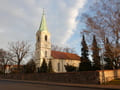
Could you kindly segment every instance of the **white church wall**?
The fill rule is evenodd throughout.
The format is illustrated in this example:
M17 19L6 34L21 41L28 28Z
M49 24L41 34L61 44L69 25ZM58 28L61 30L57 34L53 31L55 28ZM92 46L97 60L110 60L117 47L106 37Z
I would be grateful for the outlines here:
M69 60L65 59L67 60L63 59L53 59L52 62L52 64L54 72L66 72L64 65L68 65L67 64L77 67L78 67L80 62L79 60Z
M40 68L41 65L44 59L48 62L51 58L52 57L51 54L51 36L49 32L48 31L47 25L46 23L44 11L43 13L40 26L39 29L36 34L36 48L35 53L36 57L35 55L36 59L36 63L35 61L36 65L36 68ZM77 60L73 60L59 59L53 59L52 61L52 65L55 72L66 72L64 65L69 64L77 67L79 65L79 61Z
M80 60L66 60L66 64L67 64L77 67L79 66Z
M36 37L36 68L39 68L41 65L43 61L44 58L45 60L48 59L52 58L51 57L51 48L50 37L50 33L49 32L45 30L45 31L40 32L40 31L37 32ZM47 36L47 40L45 40L45 36ZM38 40L38 38L39 38L39 39Z

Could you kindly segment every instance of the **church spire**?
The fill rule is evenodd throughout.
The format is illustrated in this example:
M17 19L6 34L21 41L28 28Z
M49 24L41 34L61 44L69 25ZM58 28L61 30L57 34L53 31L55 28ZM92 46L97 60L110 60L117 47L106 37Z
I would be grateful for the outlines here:
M44 31L48 30L47 27L45 15L44 9L43 8L43 12L41 21L39 29L39 31Z

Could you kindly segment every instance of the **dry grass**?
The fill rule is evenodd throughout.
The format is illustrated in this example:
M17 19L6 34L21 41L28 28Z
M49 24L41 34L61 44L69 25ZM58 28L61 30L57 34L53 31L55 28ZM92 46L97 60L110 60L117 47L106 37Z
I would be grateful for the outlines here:
M120 85L120 79L115 79L117 80L113 80L106 84L111 85Z

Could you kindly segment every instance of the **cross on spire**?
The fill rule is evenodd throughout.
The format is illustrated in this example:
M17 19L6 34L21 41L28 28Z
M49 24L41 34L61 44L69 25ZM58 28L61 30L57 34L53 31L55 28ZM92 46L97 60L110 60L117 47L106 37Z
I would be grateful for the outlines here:
M45 9L43 7L43 14L45 14Z

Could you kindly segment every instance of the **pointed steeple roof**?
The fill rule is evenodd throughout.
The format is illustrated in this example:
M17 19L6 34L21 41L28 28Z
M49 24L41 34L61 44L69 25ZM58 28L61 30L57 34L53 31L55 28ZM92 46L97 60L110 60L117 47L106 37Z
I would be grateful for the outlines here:
M44 31L48 30L47 26L46 21L44 10L43 8L43 12L41 21L39 29L39 31Z

